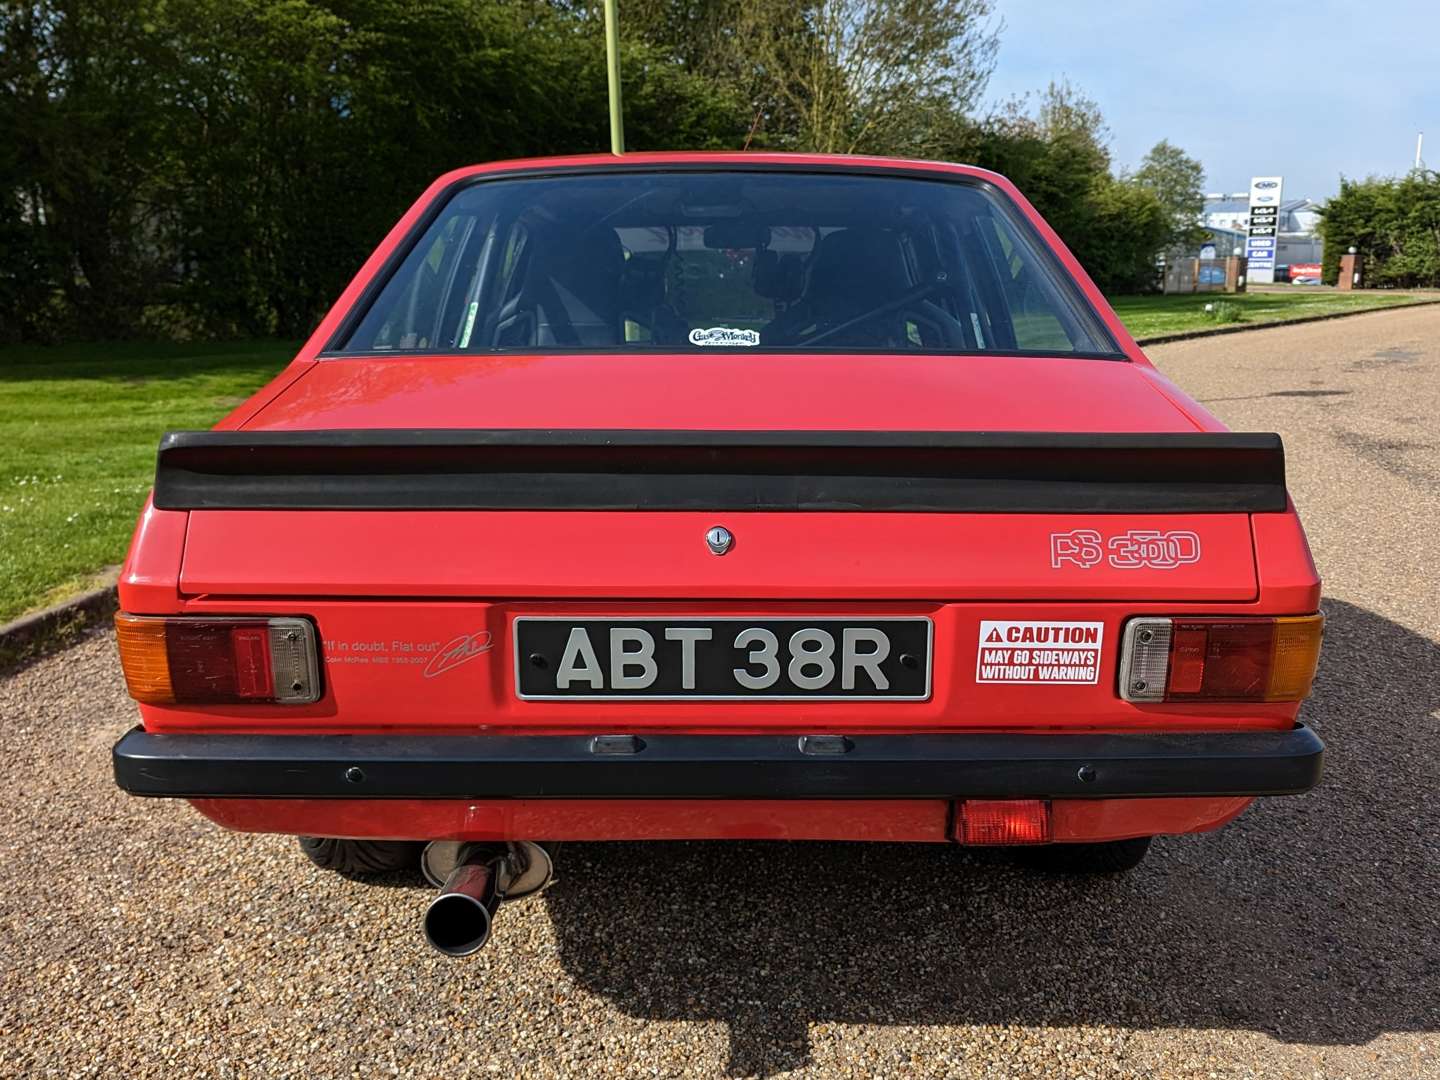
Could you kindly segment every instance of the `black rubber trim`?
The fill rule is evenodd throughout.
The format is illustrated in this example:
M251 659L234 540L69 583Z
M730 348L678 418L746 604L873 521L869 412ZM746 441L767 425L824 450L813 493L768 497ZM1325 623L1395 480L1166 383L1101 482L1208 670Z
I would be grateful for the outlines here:
M1283 446L1276 433L1113 433L983 432L364 429L360 430L170 432L160 443L153 504L163 509L456 509L1125 513L1281 512L1287 508Z
M1324 746L1310 728L1299 725L1284 731L1177 734L932 734L848 736L844 754L807 755L797 735L641 735L632 754L598 753L593 736L456 736L160 735L134 729L116 744L113 754L116 783L131 794L162 797L420 798L1067 798L1274 795L1301 793L1319 782Z

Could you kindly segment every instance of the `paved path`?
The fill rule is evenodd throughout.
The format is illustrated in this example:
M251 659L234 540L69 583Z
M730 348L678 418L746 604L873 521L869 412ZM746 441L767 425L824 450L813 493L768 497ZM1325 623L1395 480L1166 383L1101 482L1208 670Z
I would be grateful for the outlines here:
M1162 367L1236 429L1278 429L1286 435L1292 484L1327 582L1329 624L1324 671L1307 715L1331 745L1326 785L1307 797L1267 802L1215 835L1161 841L1144 867L1121 881L1075 882L1026 875L1003 860L940 848L757 844L567 845L553 889L502 914L492 946L469 962L444 962L421 945L417 920L430 891L408 877L367 885L312 871L287 838L225 835L180 805L126 800L110 786L107 746L133 720L104 634L0 684L0 754L9 784L0 805L0 844L7 880L0 911L0 1075L403 1076L797 1073L816 1076L937 1075L989 1077L1440 1077L1440 776L1436 715L1440 697L1440 310L1421 309L1172 345L1154 352Z

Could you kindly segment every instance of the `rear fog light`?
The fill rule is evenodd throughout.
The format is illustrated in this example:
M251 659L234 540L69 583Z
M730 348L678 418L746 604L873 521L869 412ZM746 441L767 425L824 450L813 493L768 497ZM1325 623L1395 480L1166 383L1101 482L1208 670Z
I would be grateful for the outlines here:
M963 843L973 845L1007 845L1047 843L1052 839L1050 804L1044 800L966 800L959 805L956 826L957 838Z

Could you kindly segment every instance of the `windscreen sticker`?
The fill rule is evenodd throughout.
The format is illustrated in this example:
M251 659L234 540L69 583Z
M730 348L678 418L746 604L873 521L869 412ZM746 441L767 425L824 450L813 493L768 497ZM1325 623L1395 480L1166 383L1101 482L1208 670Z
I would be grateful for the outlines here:
M695 328L689 332L688 339L693 346L758 346L760 342L760 333L755 330L724 327Z
M1104 624L1097 622L998 621L985 620L980 623L976 678L977 683L1040 684L1098 684Z

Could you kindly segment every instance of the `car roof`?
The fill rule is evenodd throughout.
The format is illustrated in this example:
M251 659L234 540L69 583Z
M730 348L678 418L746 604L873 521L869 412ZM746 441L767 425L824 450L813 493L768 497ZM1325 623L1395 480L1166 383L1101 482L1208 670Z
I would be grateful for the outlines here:
M861 172L876 170L911 172L919 174L940 172L1009 185L999 174L971 165L929 160L863 155L737 151L649 151L623 154L591 154L514 159L471 165L454 170L440 179L445 182L502 172L562 169L620 168L673 165L721 166L734 165L802 168L813 167Z

